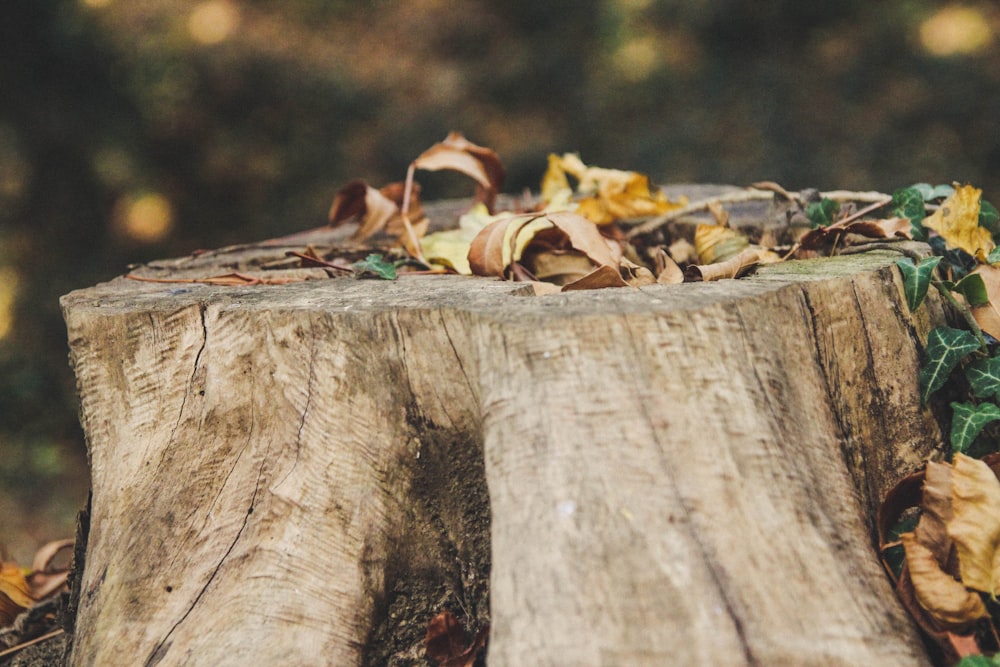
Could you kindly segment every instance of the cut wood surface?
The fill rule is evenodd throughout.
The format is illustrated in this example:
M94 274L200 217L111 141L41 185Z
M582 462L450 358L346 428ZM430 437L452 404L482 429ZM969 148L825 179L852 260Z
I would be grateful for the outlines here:
M448 608L474 628L490 622L489 665L926 665L921 642L882 572L872 545L873 510L890 486L941 447L939 426L917 397L921 342L944 315L936 298L914 315L907 310L891 251L769 266L742 280L531 297L518 284L454 276L403 277L393 282L344 278L248 287L150 283L118 279L62 299L94 477L91 525L73 655L74 665L421 664L423 634L433 613ZM146 266L141 275L178 277L249 270L281 250L273 244Z

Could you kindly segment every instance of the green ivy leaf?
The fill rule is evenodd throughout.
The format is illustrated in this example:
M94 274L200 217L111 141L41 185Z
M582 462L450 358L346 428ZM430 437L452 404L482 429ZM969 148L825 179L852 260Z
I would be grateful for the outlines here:
M820 201L811 203L806 206L805 213L812 223L812 227L815 228L822 226L827 226L834 221L834 217L839 210L840 206L837 202L828 198L824 198Z
M981 398L987 398L1000 394L1000 355L985 359L979 359L969 364L965 372L968 381L975 395Z
M977 337L970 332L945 326L934 328L929 334L926 352L927 362L920 370L919 379L921 403L926 404L931 394L941 388L960 361L980 347Z
M351 265L356 270L358 278L372 277L387 280L394 280L397 276L396 266L392 262L385 260L381 254L369 254L366 258Z
M989 230L995 241L1000 237L1000 213L994 205L985 200L981 200L980 205L980 209L978 222L979 226L983 227Z
M905 258L897 261L896 263L900 270L904 281L904 291L907 303L911 311L915 311L924 300L934 270L941 260L941 256L922 259L916 266L911 258Z
M1000 419L1000 407L993 403L983 403L977 406L971 403L964 403L952 402L951 406L953 410L952 427L950 437L953 453L963 453L967 451L986 424Z
M883 559L890 568L897 578L900 576L905 558L905 550L901 543L895 546L887 548L883 553ZM894 542L898 541L901 534L915 530L917 524L919 520L919 516L911 516L899 520L887 533L886 538L887 542Z
M987 257L987 263L992 264L1000 263L1000 245L999 245L991 251Z
M911 234L915 240L927 241L927 233L921 223L925 216L924 197L920 190L916 186L897 190L893 194L890 204L894 216L908 218L911 223Z
M954 187L950 185L943 185L933 186L927 183L918 183L909 187L918 191L926 203L934 200L951 196L954 192Z
M956 283L951 289L956 292L960 293L972 307L980 306L989 303L989 296L987 292L986 287L981 275L977 273L972 273L967 275Z
M1000 653L991 658L984 655L971 655L963 657L959 662L955 664L955 667L996 667L1000 666L1000 661L997 660Z

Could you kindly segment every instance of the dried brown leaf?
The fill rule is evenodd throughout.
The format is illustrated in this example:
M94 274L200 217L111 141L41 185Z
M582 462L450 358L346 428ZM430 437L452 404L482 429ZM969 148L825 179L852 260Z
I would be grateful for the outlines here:
M618 269L609 265L601 265L589 273L574 281L562 287L562 291L588 290L621 287L628 287L629 285L622 277Z
M637 264L624 257L620 260L619 269L621 276L629 286L637 288L657 284L657 277L647 268Z
M1000 267L989 265L980 265L973 273L980 275L984 283L989 301L984 305L972 308L972 314L983 331L996 338L1000 338Z
M953 460L952 479L952 506L953 516L947 525L947 531L957 548L962 583L966 586L996 596L1000 591L1000 482L989 466L982 461L957 453Z
M429 623L425 641L426 653L427 657L438 662L440 667L472 667L480 650L485 646L489 629L487 625L479 631L471 643L467 643L465 631L460 621L447 611L443 611L436 615Z
M654 271L656 275L656 282L660 284L678 284L684 281L683 271L665 249L661 247L656 247L651 253L654 266Z
M503 277L509 265L520 257L519 249L523 249L523 243L519 245L519 233L531 224L530 232L539 228L551 226L549 222L536 223L541 217L535 214L529 214L500 219L489 224L474 237L470 244L468 259L473 275Z
M978 594L969 591L963 584L941 569L940 565L929 548L919 543L914 533L905 533L901 537L906 553L906 561L910 577L918 603L936 620L944 627L954 630L966 629L976 620L988 615L983 603Z
M952 519L952 498L951 465L934 462L928 462L925 470L921 504L922 512L914 532L917 539L921 544L930 549L938 563L951 574L958 575L957 571L952 572L949 566L953 549L953 543L947 532L947 523Z
M496 152L468 141L461 133L451 132L445 139L426 150L412 163L415 168L432 171L443 170L451 170L460 172L475 180L478 184L477 201L483 202L492 213L496 196L502 188L505 177L505 170Z
M566 235L572 248L585 254L597 265L617 265L622 256L622 249L621 244L606 238L590 220L576 213L568 212L554 212L544 216Z
M64 552L71 551L75 541L71 539L64 539L46 543L36 553L33 561L32 570L26 577L32 599L39 601L43 600L64 589L69 574L70 566L69 561L61 565L56 564L57 557Z
M837 222L825 227L818 227L806 233L799 241L801 247L805 249L818 249L829 243L838 241L848 235L857 235L869 239L911 238L911 225L909 220L905 218L853 220L846 222Z
M399 208L397 204L376 189L359 180L355 180L347 184L336 193L328 215L330 227L336 227L345 222L356 219L360 221L360 225L353 235L354 240L364 240L384 229L392 218L399 216Z
M542 215L534 214L515 216L493 222L478 233L471 243L468 257L471 270L476 275L510 276L510 267L519 262L533 277L563 284L573 282L591 272L595 266L608 265L617 268L622 255L621 243L607 238L588 220L574 213L559 212Z
M684 271L685 279L689 281L711 281L736 278L746 273L760 263L765 251L758 248L748 248L737 255L721 262L705 265L691 265Z

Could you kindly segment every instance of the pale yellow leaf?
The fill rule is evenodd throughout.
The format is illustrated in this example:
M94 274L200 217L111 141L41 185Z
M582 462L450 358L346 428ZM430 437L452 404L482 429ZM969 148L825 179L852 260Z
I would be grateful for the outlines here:
M956 185L955 192L942 203L937 211L923 220L923 225L939 233L951 247L961 249L983 262L988 254L995 246L989 231L978 224L982 191L970 185L960 186Z
M696 226L694 244L699 264L706 265L724 261L736 256L745 250L749 245L748 239L741 233L729 228L711 224L700 224Z
M952 473L952 518L947 524L947 532L957 547L961 579L965 586L996 596L1000 591L1000 509L1000 482L986 463L957 453L954 458Z
M490 215L484 203L477 203L472 209L459 217L459 228L437 232L421 237L420 242L424 257L431 263L445 263L462 275L471 275L471 269L468 258L472 240L491 223L512 217L511 213L505 212L494 216Z
M919 543L914 533L904 533L900 537L905 549L907 566L917 602L936 620L948 629L958 630L967 628L972 622L987 615L985 606L978 595L970 591L960 582L942 570L930 549Z

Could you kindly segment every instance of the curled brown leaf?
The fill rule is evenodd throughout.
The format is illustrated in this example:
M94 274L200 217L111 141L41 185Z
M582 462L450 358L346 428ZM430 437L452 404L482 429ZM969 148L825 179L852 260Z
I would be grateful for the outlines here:
M492 213L496 196L502 188L505 178L505 170L497 153L491 149L480 146L466 139L461 133L451 132L443 141L433 145L414 160L413 168L432 171L445 170L453 170L465 174L478 183L477 200L483 202Z
M919 543L914 533L906 533L900 536L906 551L906 562L918 604L944 627L953 630L967 629L973 622L988 615L985 606L978 594L967 590L965 586L943 570L930 549Z

